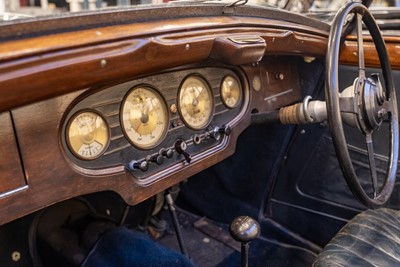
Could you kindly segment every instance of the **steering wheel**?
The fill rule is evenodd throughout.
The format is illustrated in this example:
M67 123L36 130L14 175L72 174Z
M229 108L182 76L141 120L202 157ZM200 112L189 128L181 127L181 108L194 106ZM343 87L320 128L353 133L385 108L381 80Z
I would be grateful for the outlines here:
M346 181L353 194L365 205L371 208L375 208L382 205L389 199L394 187L396 176L398 158L399 136L398 114L395 87L391 68L385 44L379 29L374 19L366 7L359 3L353 2L343 7L335 16L329 36L325 75L326 79L325 88L325 93L327 104L328 119L337 156ZM358 76L352 86L340 93L338 87L338 77L339 55L344 27L352 15L356 21L358 52ZM359 129L365 138L366 143L373 189L373 196L369 196L362 187L356 174L349 154L343 128L343 121ZM372 136L379 128L386 117L390 122L390 152L386 175L383 186L379 187L378 183ZM380 59L384 80L385 90L380 82L377 74L366 77L365 69L362 30L363 21L371 35Z

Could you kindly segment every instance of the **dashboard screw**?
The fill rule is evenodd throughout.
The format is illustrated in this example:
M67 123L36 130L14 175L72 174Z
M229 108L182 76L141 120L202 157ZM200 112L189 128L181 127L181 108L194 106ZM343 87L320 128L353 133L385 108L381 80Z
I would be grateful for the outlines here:
M281 81L284 80L285 77L283 73L277 73L275 77L276 79Z
M14 262L18 262L21 258L21 253L18 251L14 251L13 253L12 251L11 257Z
M104 59L103 58L100 62L100 64L101 68L105 68L107 64L107 61Z
M254 90L258 92L259 90L260 92L261 86L261 80L259 76L254 76L253 80L252 81L252 85Z

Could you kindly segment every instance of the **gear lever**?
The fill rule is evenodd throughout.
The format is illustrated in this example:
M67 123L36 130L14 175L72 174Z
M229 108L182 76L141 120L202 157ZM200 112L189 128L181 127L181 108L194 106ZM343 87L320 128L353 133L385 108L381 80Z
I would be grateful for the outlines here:
M259 224L256 220L251 217L247 216L240 216L235 218L231 224L229 229L232 237L237 241L241 242L241 267L248 267L248 257L249 243L258 237L260 233L260 228Z

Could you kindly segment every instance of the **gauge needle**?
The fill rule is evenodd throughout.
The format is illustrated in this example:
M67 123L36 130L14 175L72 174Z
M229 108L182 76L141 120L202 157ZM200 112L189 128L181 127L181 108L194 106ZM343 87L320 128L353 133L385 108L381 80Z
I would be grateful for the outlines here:
M149 121L149 117L148 113L149 109L148 104L144 102L142 98L142 112L141 119L140 119L142 123L147 123Z
M199 97L200 97L203 91L202 89L200 92L196 97L196 92L197 92L199 91L194 89L193 92L193 97L194 95L192 102L192 106L193 106L192 110L193 114L199 113L200 111L201 110L197 107L200 101L199 102Z
M85 117L85 122L87 123L85 123L87 128L90 134L93 130L91 126L93 124L89 119L88 117Z

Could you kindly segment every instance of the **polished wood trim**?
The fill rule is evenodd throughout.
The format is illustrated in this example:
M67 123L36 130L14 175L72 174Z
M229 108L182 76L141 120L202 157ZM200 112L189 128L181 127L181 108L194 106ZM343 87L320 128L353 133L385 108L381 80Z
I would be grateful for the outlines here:
M322 57L326 52L327 33L319 30L290 23L256 18L218 17L216 18L197 18L116 26L66 33L56 34L28 39L5 42L0 44L0 111L2 111L89 87L125 81L136 77L154 73L162 69L166 69L207 60L209 57L216 37L235 35L258 35L265 39L267 44L266 55L293 54ZM189 32L186 23L192 28Z
M4 112L0 114L0 123L1 127L0 136L0 145L1 149L0 158L0 198L8 195L14 191L25 186L26 184L24 175L18 151L17 144L14 133L11 117L9 112Z
M349 36L346 40L342 49L340 53L340 63L348 65L358 65L358 59L357 42L355 36ZM400 68L400 37L384 37L389 57L391 63L392 69L399 70ZM364 51L365 63L367 67L375 67L380 68L380 64L378 56L376 51L375 46L370 37L364 37Z

